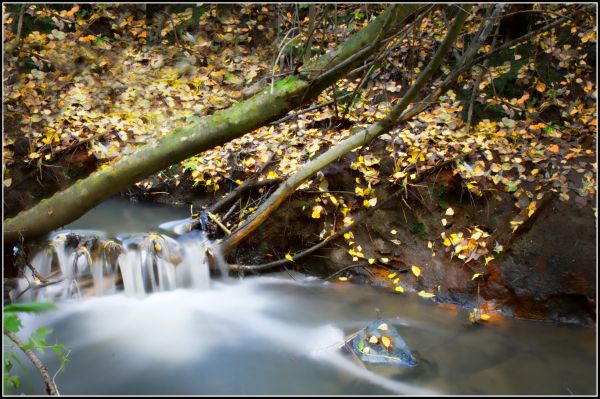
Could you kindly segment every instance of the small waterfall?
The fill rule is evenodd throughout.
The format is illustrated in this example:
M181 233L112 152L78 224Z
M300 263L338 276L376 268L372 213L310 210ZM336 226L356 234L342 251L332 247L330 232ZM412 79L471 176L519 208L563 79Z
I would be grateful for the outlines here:
M26 270L25 277L19 284L20 300L65 299L91 295L101 295L114 293L121 288L127 296L141 298L152 292L173 290L179 288L208 289L210 277L206 254L211 245L204 233L196 231L186 233L176 239L160 233L136 234L108 239L103 233L84 231L59 231L52 235L46 248L35 254L30 262L32 266L44 280L37 279L30 270Z

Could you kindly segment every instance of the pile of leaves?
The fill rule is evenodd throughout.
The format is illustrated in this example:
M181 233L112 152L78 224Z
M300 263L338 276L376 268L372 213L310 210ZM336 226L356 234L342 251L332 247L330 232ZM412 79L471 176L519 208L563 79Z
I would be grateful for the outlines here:
M370 21L383 7L368 5L317 5L311 48L306 49L310 22L308 5L202 5L165 9L150 18L136 7L104 4L80 6L23 5L5 9L4 40L11 51L5 54L5 85L3 107L13 129L6 132L3 143L5 188L12 185L11 167L50 168L62 157L76 148L84 148L101 167L134 151L136 147L167 135L176 128L245 99L278 78L292 73L307 50L312 57L327 52ZM351 223L354 210L376 206L380 185L407 186L440 162L457 159L451 167L473 199L503 191L512 195L517 213L512 222L513 232L534 215L541 200L550 193L583 206L596 195L597 90L595 80L596 29L594 15L586 14L501 52L485 64L466 72L454 87L422 113L379 139L385 141L385 156L394 161L392 173L381 172L382 157L365 147L358 150L353 164L355 201L328 189L328 182L320 173L299 188L321 191L304 210L309 218L323 223L322 238ZM186 180L211 192L228 191L251 177L259 180L289 177L305 163L360 128L384 117L422 70L448 28L444 7L435 7L391 42L389 56L357 75L345 78L323 93L310 108L283 122L272 124L182 162L166 179L175 186ZM439 222L449 229L429 247L440 245L462 261L488 264L503 245L489 241L489 234L476 225L465 231L452 231L453 209L444 209ZM486 17L486 7L478 6L439 75L448 74ZM533 19L532 29L572 13L576 5L537 4L529 11L541 17ZM365 258L360 244L346 236L350 258ZM25 137L29 147L26 156L15 155L15 141ZM232 219L226 227L237 227L253 211L251 207ZM38 30L16 30L20 18ZM465 125L468 108L475 109L472 125ZM480 50L481 55L493 50L491 41ZM152 191L152 179L137 184ZM327 215L342 223L325 222Z

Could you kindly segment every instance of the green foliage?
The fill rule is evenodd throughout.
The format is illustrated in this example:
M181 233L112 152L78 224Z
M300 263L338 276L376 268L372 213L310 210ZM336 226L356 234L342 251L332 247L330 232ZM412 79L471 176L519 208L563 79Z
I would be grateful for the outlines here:
M29 302L25 303L22 303L6 305L4 308L5 315L8 313L22 312L31 313L39 313L50 310L54 309L56 307L54 303L48 302Z
M13 333L19 332L23 326L18 315L19 312L32 313L36 314L56 308L54 304L49 302L27 302L29 303L12 304L4 306L4 328ZM47 339L53 330L46 327L40 327L33 332L22 349L36 351L43 354L46 349L52 350L61 361L60 370L68 360L69 351L64 344L58 343L50 344ZM10 350L4 351L4 366L3 377L5 394L9 394L17 389L21 386L21 382L18 376L10 374L15 363L27 374L27 370L25 366L14 352L21 349L13 346L8 348Z
M17 315L13 314L9 314L5 313L4 316L4 328L11 332L15 333L19 331L22 327L21 321L20 320Z

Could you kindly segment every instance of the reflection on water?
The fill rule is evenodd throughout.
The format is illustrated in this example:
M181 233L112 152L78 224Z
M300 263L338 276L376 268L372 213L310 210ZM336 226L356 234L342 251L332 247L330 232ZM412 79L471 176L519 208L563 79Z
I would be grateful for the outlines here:
M72 349L71 360L56 380L62 394L320 394L326 395L371 394L593 394L595 390L595 330L506 319L494 325L474 327L469 325L467 312L455 315L434 306L432 302L373 288L346 284L331 284L300 276L293 280L286 276L258 277L224 283L213 282L210 290L202 291L181 289L153 294L141 299L118 294L63 303L53 313L24 317L24 335L43 325L55 328L52 336ZM376 318L375 307L380 309L381 316L392 320L421 362L415 370L382 365L363 365L337 348L344 338ZM45 360L52 371L58 365L50 355ZM28 393L43 393L40 385L29 389Z
M146 232L156 230L161 223L191 216L189 207L175 207L167 205L145 202L134 202L121 198L110 198L88 212L80 218L66 226L65 229L86 229L93 228L102 230L111 235L123 233L135 233Z

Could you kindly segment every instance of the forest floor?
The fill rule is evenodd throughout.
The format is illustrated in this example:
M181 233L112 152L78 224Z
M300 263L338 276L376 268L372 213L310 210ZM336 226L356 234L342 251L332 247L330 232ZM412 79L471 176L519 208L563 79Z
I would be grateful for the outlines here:
M306 181L291 200L237 250L236 262L253 264L284 258L311 246L403 187L404 194L376 212L368 222L320 253L322 269L309 271L325 276L349 266L363 264L334 275L337 282L368 280L399 292L406 290L467 307L484 300L486 313L496 309L522 317L559 320L595 320L595 246L597 151L596 33L594 16L585 16L500 53L484 68L475 68L427 110L366 146L361 148ZM148 22L147 13L133 6L107 5L64 6L64 10L32 4L23 15L26 24L36 27L18 36L14 28L20 10L16 5L4 19L5 44L13 50L5 54L3 163L4 215L10 217L78 179L135 151L138 146L160 139L177 128L251 96L275 79L290 73L302 57L309 19L307 9L269 5L206 5L198 16L193 9L174 9ZM347 77L323 93L312 106L219 147L214 148L139 182L123 193L135 199L174 203L192 203L199 210L249 180L285 179L310 160L360 128L384 117L416 78L447 29L443 10L435 10L408 31L388 57L365 75ZM315 56L335 47L380 11L380 6L343 5L317 19L310 55ZM270 185L248 194L229 215L219 214L228 229L236 228L273 189ZM557 4L540 7L544 18L528 20L534 27L572 11L570 6ZM455 62L469 37L461 37L448 62ZM482 15L467 22L467 33L476 32ZM453 161L439 171L436 164ZM308 268L315 258L297 266ZM467 125L469 107L474 117Z

